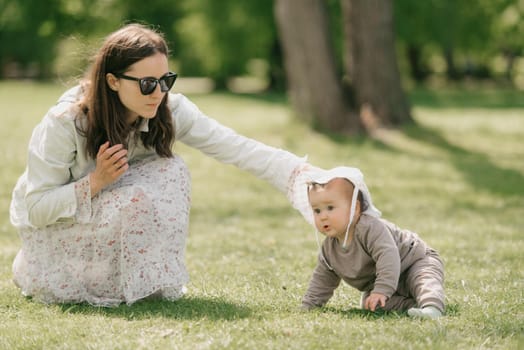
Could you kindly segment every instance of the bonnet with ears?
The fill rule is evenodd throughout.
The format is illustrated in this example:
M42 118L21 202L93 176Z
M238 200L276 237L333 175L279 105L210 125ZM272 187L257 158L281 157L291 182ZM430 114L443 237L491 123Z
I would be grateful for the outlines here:
M381 212L373 205L371 195L364 181L364 177L362 173L358 168L350 167L338 167L328 170L321 169L314 167L302 171L295 180L293 187L288 194L288 198L291 202L294 208L298 210L303 216L307 222L314 226L313 212L308 200L308 188L311 183L325 184L336 178L344 178L350 181L354 186L353 196L350 213L348 229L354 219L356 200L359 190L362 194L363 200L366 204L361 207L367 208L363 213L376 217L381 217Z

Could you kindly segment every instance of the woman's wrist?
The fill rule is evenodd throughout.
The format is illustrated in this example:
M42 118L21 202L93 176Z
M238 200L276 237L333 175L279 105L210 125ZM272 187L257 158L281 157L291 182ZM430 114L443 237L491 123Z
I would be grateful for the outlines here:
M92 198L101 191L102 188L96 179L96 178L94 173L90 173L89 176L90 189L91 193L91 198Z

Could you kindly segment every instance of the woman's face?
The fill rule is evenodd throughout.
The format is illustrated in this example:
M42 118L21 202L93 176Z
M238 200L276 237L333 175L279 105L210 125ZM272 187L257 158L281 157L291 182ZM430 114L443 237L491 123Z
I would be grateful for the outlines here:
M150 119L155 117L159 106L167 92L161 92L159 83L150 95L143 95L140 90L139 82L116 77L113 81L114 88L117 92L121 102L127 109L126 121L130 124L134 123L139 117ZM124 75L136 78L152 77L159 79L168 72L168 58L163 53L157 53L153 55L136 62L130 66Z

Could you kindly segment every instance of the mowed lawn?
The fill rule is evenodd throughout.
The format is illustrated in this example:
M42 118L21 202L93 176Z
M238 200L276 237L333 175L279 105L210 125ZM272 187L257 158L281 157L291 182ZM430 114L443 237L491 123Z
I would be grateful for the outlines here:
M43 305L22 296L12 282L11 264L21 244L16 232L9 222L8 212L12 188L25 166L26 148L32 129L65 88L59 85L24 82L0 82L1 127L0 132L0 303L0 349L472 349L524 349L524 93L510 91L413 91L411 95L416 125L381 133L376 140L360 137L330 137L313 131L296 120L281 96L238 96L227 94L190 95L191 99L206 113L243 134L308 158L314 165L328 168L340 165L356 166L362 169L376 205L386 217L400 226L416 231L442 255L446 270L447 315L437 321L414 320L401 313L373 314L358 310L359 292L342 285L325 308L310 313L298 309L316 261L317 249L313 230L289 204L284 196L266 183L229 165L223 165L182 144L174 148L187 162L192 172L193 188L191 223L186 259L191 278L187 296L177 302L145 301L112 309L98 308L87 305Z

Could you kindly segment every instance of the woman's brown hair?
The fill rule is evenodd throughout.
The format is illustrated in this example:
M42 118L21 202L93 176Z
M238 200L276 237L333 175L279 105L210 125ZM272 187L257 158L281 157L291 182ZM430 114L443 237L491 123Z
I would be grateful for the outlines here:
M121 102L116 92L110 89L106 81L106 73L122 74L134 63L157 53L161 53L168 56L169 52L166 42L161 34L141 24L128 24L108 36L94 58L94 61L86 79L83 83L84 97L80 104L81 108L87 116L87 124L81 131L86 137L86 151L88 155L95 159L101 145L109 141L111 145L122 144L127 148L128 140L132 127L126 123L125 114L126 109ZM167 104L167 93L159 106L156 117L149 120L149 132L139 134L145 148L154 148L158 155L164 157L173 157L172 148L174 141L174 127Z

